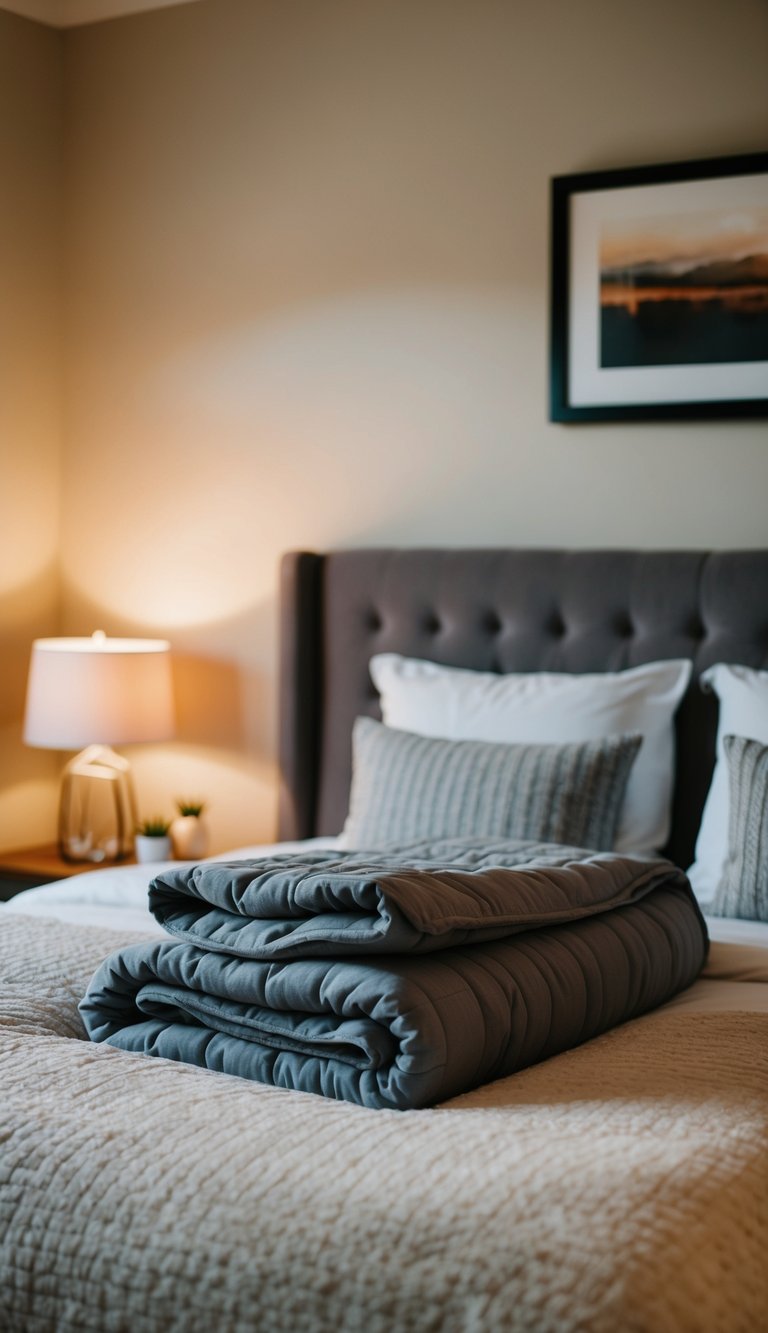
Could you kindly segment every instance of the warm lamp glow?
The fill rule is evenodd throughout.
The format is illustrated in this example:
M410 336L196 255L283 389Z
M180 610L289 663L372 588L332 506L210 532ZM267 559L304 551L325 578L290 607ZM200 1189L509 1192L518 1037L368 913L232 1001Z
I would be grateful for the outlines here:
M170 669L169 644L166 640L109 638L98 630L91 638L53 638L34 641L27 694L24 740L27 744L52 749L75 749L93 743L113 745L170 739L173 734L173 710Z
M170 739L174 731L169 642L164 640L110 638L99 630L90 638L45 638L34 641L28 684L24 737L28 745L54 749L86 748L68 764L63 775L59 823L60 850L65 859L95 861L117 859L130 853L136 821L136 806L128 761L111 751L109 745Z

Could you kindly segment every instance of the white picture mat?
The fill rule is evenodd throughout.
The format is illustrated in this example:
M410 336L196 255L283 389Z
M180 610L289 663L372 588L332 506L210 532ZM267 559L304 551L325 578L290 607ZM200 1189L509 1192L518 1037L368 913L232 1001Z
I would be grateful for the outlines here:
M568 406L643 404L762 398L768 397L768 361L760 362L602 369L599 363L600 335L600 233L606 223L720 209L731 211L747 208L768 206L768 173L572 193L569 203L570 219L568 315Z

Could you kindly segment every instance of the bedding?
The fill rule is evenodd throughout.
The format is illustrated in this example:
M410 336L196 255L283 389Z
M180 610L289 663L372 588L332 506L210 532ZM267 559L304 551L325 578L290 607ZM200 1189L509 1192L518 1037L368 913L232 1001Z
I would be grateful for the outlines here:
M148 1060L86 1039L77 1003L100 959L126 942L121 933L5 913L0 930L0 1069L3 1133L0 1161L0 1324L11 1333L78 1333L84 1329L131 1333L360 1332L403 1333L496 1331L686 1333L696 1329L751 1333L763 1325L768 1296L765 1256L768 1075L765 1060L768 1013L682 1002L732 984L702 979L675 1001L567 1053L424 1111L389 1112L267 1086L164 1060ZM768 949L760 986L768 993Z
M345 848L370 848L417 838L458 836L523 838L602 850L612 850L627 782L641 742L641 736L617 736L580 744L516 745L433 739L387 727L367 717L357 718L352 734L353 768L350 808L341 839Z
M664 847L669 833L674 761L673 717L691 678L691 661L679 659L648 663L619 672L604 671L575 675L555 672L507 673L472 671L384 652L371 657L369 673L379 693L383 719L388 727L446 739L538 744L592 741L623 733L639 733L644 740L629 777L615 845L618 852L650 854Z
M6 903L0 902L0 922L4 911L40 917L50 916L67 924L99 927L131 933L162 934L162 929L148 911L148 886L153 876L166 868L179 867L180 861L140 864L120 864L71 876L67 879L25 890ZM291 852L340 847L338 838L314 838L266 844L254 844L227 850L205 860L237 860Z
M695 849L695 859L689 871L691 882L699 901L706 907L712 903L723 876L728 850L729 810L729 787L728 768L724 750L725 735L735 735L768 744L768 671L753 669L747 666L720 662L706 670L700 678L703 688L716 696L718 703L718 718L715 767L704 807Z
M729 780L729 824L728 853L720 881L710 911L720 916L746 917L768 922L768 747L745 737L724 736L724 748Z
M0 931L5 916L20 915L38 918L47 917L68 925L98 927L131 935L165 937L165 930L148 910L148 888L153 876L167 868L178 869L184 864L175 861L151 865L122 865L74 876L64 880L24 891L5 903L0 902ZM739 946L739 953L748 954L754 949L764 956L768 981L768 924L746 919L717 917L703 913L710 942L710 948L702 976L710 977L723 946ZM339 838L313 838L304 840L251 845L225 851L196 864L279 856L289 852L344 851Z
M478 843L459 839L428 841L366 855L329 853L241 863L218 863L161 872L149 888L150 908L173 939L125 948L104 961L80 1006L90 1037L126 1049L376 1107L409 1108L429 1105L552 1055L663 1002L696 978L706 955L706 931L684 875L667 862L633 859L523 842Z
M393 1111L275 1087L88 1041L78 1005L103 958L128 946L174 941L147 911L148 867L120 867L30 891L0 909L0 1324L11 1333L100 1333L307 1332L436 1333L617 1333L755 1333L768 1309L768 923L708 917L713 942L699 979L661 1006L572 1049L426 1109ZM350 736L355 715L378 715L368 669L370 656L386 651L488 673L602 673L665 657L693 659L696 674L718 659L767 666L766 552L366 551L287 555L283 565L280 828L291 839L341 828L348 807ZM690 863L709 776L717 719L713 700L693 686L676 714L676 778L669 854L682 866ZM116 931L83 924L96 915Z

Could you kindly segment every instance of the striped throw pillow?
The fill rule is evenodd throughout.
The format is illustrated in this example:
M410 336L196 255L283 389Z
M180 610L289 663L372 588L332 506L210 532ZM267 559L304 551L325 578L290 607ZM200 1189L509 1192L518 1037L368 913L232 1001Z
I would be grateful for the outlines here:
M642 740L638 735L611 737L587 742L558 745L501 744L476 741L450 741L423 737L388 727L369 718L357 718L353 733L353 773L349 813L343 835L344 847L363 850L425 837L495 837L531 839L607 851L613 846L629 772Z
M729 780L729 819L728 854L713 902L707 909L712 915L768 921L768 746L756 740L729 735L723 738Z

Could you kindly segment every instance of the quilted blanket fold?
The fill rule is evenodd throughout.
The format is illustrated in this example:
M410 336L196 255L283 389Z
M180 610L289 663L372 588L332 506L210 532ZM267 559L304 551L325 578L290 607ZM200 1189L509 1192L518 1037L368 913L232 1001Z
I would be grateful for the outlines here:
M125 948L104 961L80 1006L90 1037L128 1050L180 1060L257 1080L379 1107L425 1107L553 1055L660 1004L696 979L707 952L706 930L684 875L667 863L528 844L500 843L490 847L455 840L363 855L334 853L172 869L153 881L150 906L171 937Z

